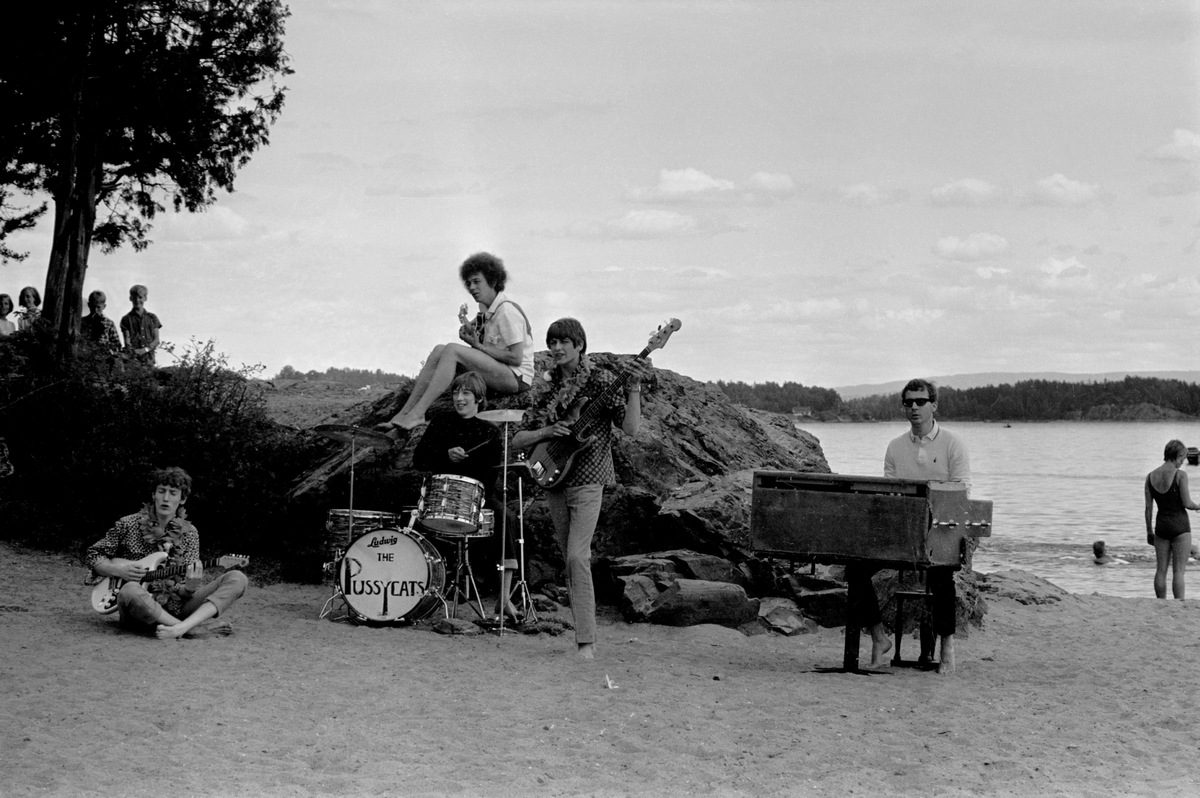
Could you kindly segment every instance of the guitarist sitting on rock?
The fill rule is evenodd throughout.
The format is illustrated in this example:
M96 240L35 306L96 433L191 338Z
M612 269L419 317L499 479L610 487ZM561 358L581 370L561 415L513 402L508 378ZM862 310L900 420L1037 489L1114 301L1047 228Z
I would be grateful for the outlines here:
M196 528L188 521L183 507L191 488L192 478L180 467L157 470L153 475L151 500L138 512L120 518L104 537L86 550L85 561L95 575L126 580L117 597L121 625L129 629L153 634L162 639L230 634L231 627L226 619L216 620L246 591L247 579L242 571L230 570L202 587L203 569L199 556L199 537ZM156 552L165 552L169 555L163 565L186 566L186 574L141 582L152 569L139 561Z
M595 435L594 443L578 452L565 479L546 492L557 543L565 562L567 583L579 655L586 659L593 659L596 631L594 590L591 572L591 543L599 517L604 487L616 483L611 448L614 425L619 425L624 433L633 437L639 430L641 382L649 371L645 361L635 360L630 364L623 391L609 392L605 405L587 410L594 421L585 429L573 429L573 423L590 400L599 396L619 379L610 372L595 368L586 354L587 342L581 323L571 317L556 320L547 331L547 345L555 366L534 389L534 410L526 415L522 430L513 435L512 446L522 450L577 434L581 437Z

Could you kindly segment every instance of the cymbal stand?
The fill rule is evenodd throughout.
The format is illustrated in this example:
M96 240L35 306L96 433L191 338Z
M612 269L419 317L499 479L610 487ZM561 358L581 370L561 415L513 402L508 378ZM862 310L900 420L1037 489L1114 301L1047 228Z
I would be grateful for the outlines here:
M350 463L349 508L349 520L347 536L344 549L337 549L342 553L349 549L350 544L354 542L354 467L356 458L355 445L355 436L351 434L350 439L351 452ZM330 615L336 600L341 599L343 607L347 606L340 582L338 562L341 558L336 556L333 565L333 580L334 584L331 596L327 599L319 613L318 618L323 619Z
M520 471L517 471L518 501L518 552L519 578L510 591L508 597L509 601L514 594L519 594L519 599L521 612L526 621L538 622L537 614L533 604L530 590L526 579L524 537L524 522L525 505L523 497L523 481Z

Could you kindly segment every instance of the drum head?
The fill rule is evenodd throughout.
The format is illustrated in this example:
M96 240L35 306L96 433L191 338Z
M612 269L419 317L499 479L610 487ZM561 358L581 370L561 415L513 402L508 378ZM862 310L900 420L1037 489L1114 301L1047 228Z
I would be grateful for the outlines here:
M407 530L384 528L365 533L352 543L339 565L339 584L345 601L356 619L367 622L382 623L417 620L426 616L439 604L435 594L444 590L445 570L440 555L423 537Z
M485 491L483 483L468 477L449 474L438 474L432 476L423 493L422 508L418 518L419 526L437 536L455 538L477 536Z

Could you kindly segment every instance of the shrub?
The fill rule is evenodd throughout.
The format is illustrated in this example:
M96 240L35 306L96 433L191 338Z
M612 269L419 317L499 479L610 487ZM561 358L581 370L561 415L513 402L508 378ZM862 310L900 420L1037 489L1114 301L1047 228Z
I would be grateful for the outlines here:
M44 344L28 336L14 336L0 348L0 367L9 375L0 389L0 433L7 441L14 473L0 482L4 519L2 537L44 548L79 552L101 537L116 519L137 509L150 495L149 475L154 468L177 464L195 479L187 509L200 531L205 557L237 552L260 558L278 555L284 527L285 496L313 445L272 422L266 414L263 396L248 378L262 367L229 368L226 357L214 351L214 343L191 343L173 366L158 369L95 352L85 353L66 366L53 366L40 353Z

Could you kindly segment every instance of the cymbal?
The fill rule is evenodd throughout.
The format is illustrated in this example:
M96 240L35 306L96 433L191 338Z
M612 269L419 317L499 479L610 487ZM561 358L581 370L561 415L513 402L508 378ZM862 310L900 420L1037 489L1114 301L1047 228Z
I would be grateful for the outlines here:
M383 448L390 448L394 442L392 438L381 432L351 425L335 424L325 424L314 426L311 430L319 435L335 441L363 446Z
M495 409L478 412L475 416L482 420L495 423L520 422L526 410L520 409Z
M493 467L494 469L498 470L506 468L515 469L528 469L529 463L525 460L518 460L500 464Z

